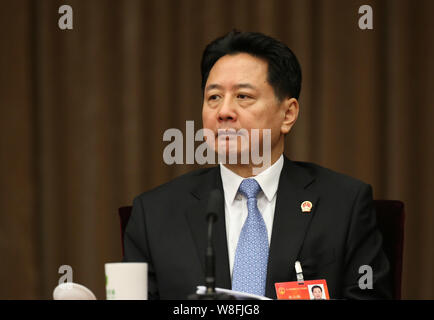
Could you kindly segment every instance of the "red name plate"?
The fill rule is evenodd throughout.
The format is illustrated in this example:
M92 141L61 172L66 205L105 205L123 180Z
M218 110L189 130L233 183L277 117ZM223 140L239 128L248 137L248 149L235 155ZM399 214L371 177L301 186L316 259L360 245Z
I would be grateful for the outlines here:
M319 280L315 280L305 281L302 284L296 281L290 282L275 283L276 294L278 299L293 300L328 300L330 299L326 282L323 278Z

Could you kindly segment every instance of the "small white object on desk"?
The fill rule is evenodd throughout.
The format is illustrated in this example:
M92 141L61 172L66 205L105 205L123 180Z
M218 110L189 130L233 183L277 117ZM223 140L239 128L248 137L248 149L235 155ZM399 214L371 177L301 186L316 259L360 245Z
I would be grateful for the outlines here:
M76 283L68 282L66 283L61 283L54 289L53 294L53 299L56 300L96 300L96 298L92 291L85 287Z
M106 287L106 300L147 300L148 290L147 282L148 272L147 263L125 262L117 262L113 263L105 263Z

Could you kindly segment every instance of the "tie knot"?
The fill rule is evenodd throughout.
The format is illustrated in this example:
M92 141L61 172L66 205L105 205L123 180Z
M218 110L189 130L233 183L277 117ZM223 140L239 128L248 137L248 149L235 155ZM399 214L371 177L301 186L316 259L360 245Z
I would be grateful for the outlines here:
M255 179L250 178L248 179L244 179L241 183L238 191L249 199L254 198L256 199L257 194L261 191L261 188L259 184Z

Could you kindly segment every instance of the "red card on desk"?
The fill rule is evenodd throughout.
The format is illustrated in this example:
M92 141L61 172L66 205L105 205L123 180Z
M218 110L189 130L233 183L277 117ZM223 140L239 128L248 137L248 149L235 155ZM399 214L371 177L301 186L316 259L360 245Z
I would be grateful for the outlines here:
M276 294L278 299L295 300L328 300L330 299L326 282L323 278L319 280L315 280L305 281L301 284L296 281L290 282L275 283Z

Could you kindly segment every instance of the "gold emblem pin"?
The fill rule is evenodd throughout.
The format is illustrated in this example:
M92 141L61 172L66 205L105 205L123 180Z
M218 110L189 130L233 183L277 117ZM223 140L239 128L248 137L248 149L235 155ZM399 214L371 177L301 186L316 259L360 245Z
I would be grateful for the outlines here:
M301 204L301 208L302 212L311 212L313 204L309 201L305 201Z

